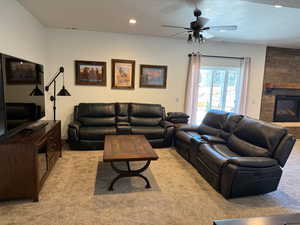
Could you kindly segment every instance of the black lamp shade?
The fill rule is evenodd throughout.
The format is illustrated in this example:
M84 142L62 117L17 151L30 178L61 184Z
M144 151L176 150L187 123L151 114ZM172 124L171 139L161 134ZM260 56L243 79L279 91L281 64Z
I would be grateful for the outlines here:
M58 92L57 96L71 96L71 95L65 88L65 86L63 86L61 90Z
M30 96L44 96L44 94L39 88L37 84L36 86L30 94Z

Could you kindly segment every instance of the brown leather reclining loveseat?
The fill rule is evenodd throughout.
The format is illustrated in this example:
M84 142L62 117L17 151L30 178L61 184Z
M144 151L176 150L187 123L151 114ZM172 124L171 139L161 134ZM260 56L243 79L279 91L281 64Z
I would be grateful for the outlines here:
M218 191L225 197L229 198L267 193L277 189L282 173L282 168L285 164L295 143L295 137L288 134L286 129L278 126L248 117L232 113L212 110L207 113L201 125L192 127L187 125L182 126L176 129L175 138L175 145L178 152L195 167L204 178Z

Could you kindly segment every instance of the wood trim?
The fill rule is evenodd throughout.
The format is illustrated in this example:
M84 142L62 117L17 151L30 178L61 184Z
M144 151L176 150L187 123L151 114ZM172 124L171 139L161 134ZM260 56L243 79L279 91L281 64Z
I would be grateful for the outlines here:
M267 89L300 89L300 83L266 83L265 82L264 87Z
M78 85L85 85L102 86L106 86L107 77L107 73L106 62L96 61L86 61L76 60L75 63L75 84ZM80 81L80 66L81 64L94 65L98 65L103 67L103 70L104 80L100 82Z
M140 88L157 88L166 89L167 83L167 76L168 66L164 65L151 65L141 64L140 67ZM164 71L164 81L163 85L152 85L142 84L142 72L144 68L154 68L163 69Z
M112 59L111 62L112 73L111 74L112 77L111 82L112 82L111 87L113 89L134 89L135 87L135 60L130 60L116 59ZM127 87L122 87L116 86L115 81L115 64L117 63L127 63L132 64L132 73L131 86Z

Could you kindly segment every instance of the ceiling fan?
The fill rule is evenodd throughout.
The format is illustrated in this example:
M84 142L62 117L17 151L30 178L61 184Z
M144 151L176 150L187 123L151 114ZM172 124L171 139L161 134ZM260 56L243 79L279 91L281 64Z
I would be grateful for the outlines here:
M194 15L196 18L196 20L191 22L189 27L185 27L170 25L162 25L162 27L183 29L184 31L175 34L171 36L175 36L180 34L187 32L188 34L188 42L197 42L201 43L206 39L212 38L215 37L208 32L209 30L220 31L225 31L229 30L230 31L237 30L237 26L236 25L226 26L205 26L209 20L208 18L202 17L201 18L202 13L200 9L198 8L196 2L195 5Z

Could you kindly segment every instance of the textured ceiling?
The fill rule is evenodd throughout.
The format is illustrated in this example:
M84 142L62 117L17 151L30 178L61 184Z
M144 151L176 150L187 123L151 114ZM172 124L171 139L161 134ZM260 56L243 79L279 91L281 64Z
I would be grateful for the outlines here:
M182 0L71 0L53 0L49 1L35 0L17 0L43 24L48 27L61 28L69 28L74 27L80 30L86 30L116 32L168 37L182 30L161 27L162 24L168 24L182 26L189 26L190 21L194 20L193 13L193 7ZM212 40L246 43L253 43L289 47L300 47L300 0L202 0L198 6L203 12L203 16L210 19L207 25L237 25L239 30L233 31L219 32L215 31L211 33L215 36ZM128 25L128 20L133 17L137 20L137 24L133 25ZM280 4L288 7L279 8L274 7L274 4ZM175 38L183 38L185 34L175 36Z

